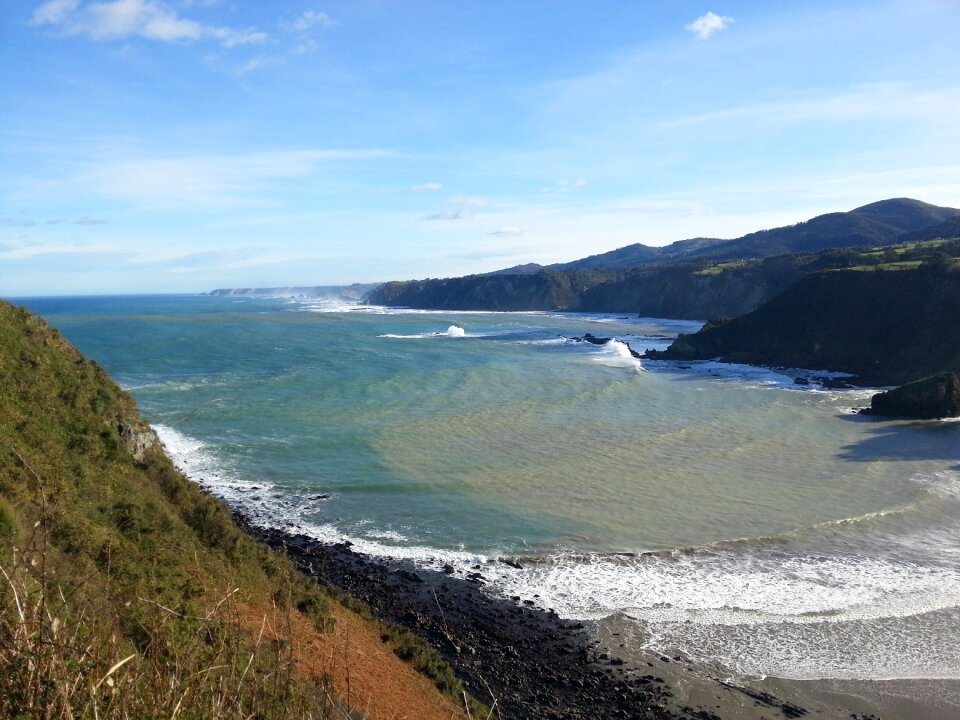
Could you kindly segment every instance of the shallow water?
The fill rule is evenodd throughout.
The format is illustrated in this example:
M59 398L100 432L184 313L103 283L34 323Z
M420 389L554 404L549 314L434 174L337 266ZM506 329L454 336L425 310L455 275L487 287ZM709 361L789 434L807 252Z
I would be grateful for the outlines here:
M663 348L677 332L692 332L699 323L588 315L399 312L288 300L172 296L27 300L133 393L177 461L196 479L260 518L330 539L351 539L362 552L461 567L501 556L520 558L523 571L492 562L484 571L493 592L530 597L570 618L599 618L621 609L636 620L635 644L721 663L733 672L794 677L960 677L960 423L883 421L852 415L850 409L869 403L870 391L825 391L792 383L793 374L712 363L637 362L621 343L599 346L570 339L587 333L624 339L636 349Z

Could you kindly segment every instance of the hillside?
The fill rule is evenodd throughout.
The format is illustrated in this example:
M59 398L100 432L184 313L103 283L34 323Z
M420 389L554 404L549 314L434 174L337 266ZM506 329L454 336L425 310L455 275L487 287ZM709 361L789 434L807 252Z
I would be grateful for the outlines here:
M693 335L682 335L664 352L648 352L651 358L684 360L718 358L731 362L840 371L856 374L866 384L899 384L939 372L960 370L960 327L955 320L960 314L960 271L955 262L940 258L916 267L892 265L820 272L806 276L749 314L727 321L714 321Z
M290 561L241 533L224 505L188 481L173 467L149 427L140 420L133 400L38 317L0 301L0 571L0 717L199 718L215 717L340 718L354 709L390 718L400 709L414 717L462 717L463 689L437 655L407 635L397 645L391 633L358 605L296 572ZM432 678L417 674L395 654L414 659Z
M559 310L605 312L630 312L645 316L692 319L721 315L736 316L751 311L808 272L860 262L853 248L879 253L888 244L902 248L922 241L960 236L960 210L938 207L907 198L877 202L846 213L831 213L790 227L762 231L729 241L700 238L683 241L661 248L634 245L573 262L539 269L530 265L488 274L456 278L390 282L374 289L364 298L372 304L446 310Z
M759 231L731 240L700 238L679 241L663 247L653 247L637 244L571 262L549 266L555 270L635 267L639 265L673 263L697 260L723 260L761 258L793 253L814 253L825 249L894 243L901 234L922 230L960 216L960 210L932 205L908 198L900 198L875 202L850 211L825 214L791 226Z
M893 247L879 247L831 249L812 254L795 254L748 261L692 262L675 265L617 270L544 270L535 274L521 275L469 276L461 278L386 283L369 294L366 299L373 304L449 310L558 310L600 312L627 312L649 317L700 319L716 316L738 316L751 311L780 293L807 273L853 266L873 266L889 262L915 264L930 260L939 253L959 256L960 248L956 243L936 240L922 243L903 243Z

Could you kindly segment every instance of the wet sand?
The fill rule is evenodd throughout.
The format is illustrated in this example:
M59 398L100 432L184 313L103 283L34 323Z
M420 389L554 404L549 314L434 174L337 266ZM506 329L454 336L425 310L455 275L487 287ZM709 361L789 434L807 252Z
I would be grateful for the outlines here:
M828 679L798 680L770 677L733 681L722 668L696 664L681 656L671 658L642 650L630 650L641 646L636 623L617 613L597 623L595 628L600 651L620 657L625 663L624 667L637 672L650 672L663 678L672 691L668 704L669 708L688 707L709 711L721 717L744 719L813 717L825 720L958 720L960 716L960 680L947 679L849 680Z

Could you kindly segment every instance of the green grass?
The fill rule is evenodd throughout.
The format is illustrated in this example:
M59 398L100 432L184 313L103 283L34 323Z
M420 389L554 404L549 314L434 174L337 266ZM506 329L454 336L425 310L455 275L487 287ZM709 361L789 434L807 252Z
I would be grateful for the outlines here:
M868 265L857 265L839 269L835 271L857 271L861 272L884 271L895 271L911 269L915 269L921 265L922 261L917 260L913 261L908 261L886 262Z
M718 276L727 271L743 268L752 261L738 260L736 261L728 261L717 263L694 273L697 276Z
M285 557L255 542L236 527L226 506L178 473L158 445L133 458L131 436L152 437L152 431L139 418L134 401L95 363L84 358L40 318L0 300L0 717L9 718L312 718L342 716L342 708L331 699L325 678L300 674L291 650L292 628L306 626L321 634L332 627L330 592L302 574ZM448 668L424 644L409 659L462 703L462 690ZM253 613L272 628L272 641L243 623Z

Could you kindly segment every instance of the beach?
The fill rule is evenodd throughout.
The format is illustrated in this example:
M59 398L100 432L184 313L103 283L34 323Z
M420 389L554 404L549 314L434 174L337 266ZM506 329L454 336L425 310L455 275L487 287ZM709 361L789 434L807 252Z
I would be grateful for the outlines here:
M679 656L671 658L644 651L633 650L620 640L634 627L617 614L598 622L585 623L567 620L536 606L534 598L499 599L482 591L484 566L448 573L422 569L401 561L378 561L353 552L348 544L326 544L298 534L251 524L250 519L235 513L238 523L260 541L286 552L303 571L365 603L380 618L413 631L434 646L453 667L474 696L498 710L502 718L766 718L909 719L949 720L960 712L960 682L952 680L845 681L831 680L801 681L772 678L736 681L718 675L718 669L699 665Z

